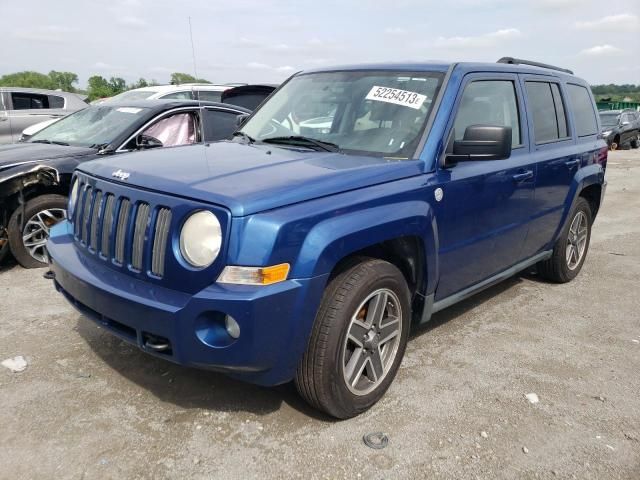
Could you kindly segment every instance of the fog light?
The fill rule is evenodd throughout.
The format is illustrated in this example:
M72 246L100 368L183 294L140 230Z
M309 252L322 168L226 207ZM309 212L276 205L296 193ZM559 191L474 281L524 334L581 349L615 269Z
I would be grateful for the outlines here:
M239 338L240 334L240 326L232 316L226 315L225 320L225 324L226 330L229 335L230 336L235 339Z

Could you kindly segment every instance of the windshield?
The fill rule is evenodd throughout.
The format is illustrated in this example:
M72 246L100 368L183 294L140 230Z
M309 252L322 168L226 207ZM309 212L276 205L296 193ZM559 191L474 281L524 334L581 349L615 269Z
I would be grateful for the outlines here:
M93 147L108 145L130 128L132 124L142 117L148 109L136 107L113 107L105 105L100 105L87 108L70 115L45 128L31 137L30 142L55 143L66 144L74 146Z
M313 142L300 142L302 137L329 144L341 151L405 159L412 157L419 142L421 134L444 76L439 73L427 72L413 73L409 72L339 71L305 74L294 77L267 101L242 128L241 132L259 142L279 143L284 144L288 142L297 146L313 146Z
M600 114L600 118L602 126L607 127L611 127L616 126L618 125L618 121L619 115L617 114Z

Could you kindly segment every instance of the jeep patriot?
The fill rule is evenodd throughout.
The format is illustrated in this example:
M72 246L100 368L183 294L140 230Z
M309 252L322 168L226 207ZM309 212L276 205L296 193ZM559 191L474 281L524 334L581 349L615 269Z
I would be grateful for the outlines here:
M83 163L76 169L69 197L67 220L53 227L47 246L55 288L87 318L152 355L185 365L214 370L264 386L294 381L301 396L313 406L337 418L350 418L368 409L382 397L394 379L404 353L411 325L428 322L432 314L534 265L539 275L554 282L571 282L585 263L592 226L604 195L607 146L601 135L595 103L587 83L566 69L506 57L497 63L430 63L362 65L302 71L291 77L237 129L232 140L132 154Z

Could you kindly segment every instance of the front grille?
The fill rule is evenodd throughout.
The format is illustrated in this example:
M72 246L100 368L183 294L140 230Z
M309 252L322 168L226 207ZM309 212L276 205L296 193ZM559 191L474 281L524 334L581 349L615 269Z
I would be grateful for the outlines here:
M90 247L91 252L99 255L103 260L110 260L119 265L127 265L138 271L147 271L158 277L163 277L171 219L171 209L161 205L151 205L145 202L133 202L128 198L110 192L106 192L82 183L78 187L78 195L72 220L75 237L83 245Z

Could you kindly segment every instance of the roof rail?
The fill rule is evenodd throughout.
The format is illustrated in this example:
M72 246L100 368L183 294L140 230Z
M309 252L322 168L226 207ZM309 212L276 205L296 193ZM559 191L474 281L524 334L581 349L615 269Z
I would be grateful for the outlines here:
M559 71L573 75L575 73L571 70L547 64L521 59L510 57L501 57L496 63L511 64L519 64L532 66L554 70Z

